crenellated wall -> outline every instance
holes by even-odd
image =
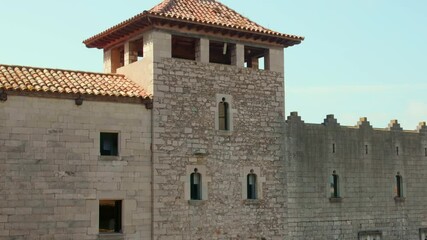
[[[323,124],[308,124],[303,122],[295,111],[288,117],[286,125],[286,160],[288,207],[287,211],[289,235],[290,239],[356,239],[359,234],[365,232],[381,232],[383,238],[392,240],[405,239],[419,239],[419,229],[427,227],[427,193],[424,189],[427,185],[427,128],[425,123],[421,123],[416,131],[404,131],[396,120],[391,121],[387,129],[374,129],[365,118],[361,118],[356,127],[346,127],[339,124],[333,115],[328,115]],[[330,180],[334,171],[338,176],[339,198],[331,198],[331,187]],[[397,173],[403,178],[403,197],[397,197],[396,177]]]

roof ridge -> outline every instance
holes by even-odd
[[[238,15],[247,20],[258,27],[263,28],[266,30],[272,31],[271,29],[261,25],[242,14],[238,12],[224,4],[219,1],[215,0],[212,0],[218,3],[231,11]]]
[[[196,3],[200,3],[204,6],[203,2],[209,2],[215,4],[209,7],[215,10],[218,9],[218,13],[222,13],[221,8],[225,8],[226,12],[230,12],[235,15],[241,18],[245,23],[250,25],[245,27],[235,25],[237,28],[253,30],[261,32],[267,32],[269,31],[274,32],[274,31],[255,22],[249,18],[231,8],[219,1],[215,0],[164,0],[149,10],[148,9],[148,13],[159,15],[157,14],[168,16],[181,16],[178,18],[183,18],[183,15],[176,13],[168,13],[168,11],[172,10],[173,4],[177,5],[192,2],[188,4]],[[223,26],[228,24],[221,23],[216,21],[208,21],[211,23],[217,25]],[[197,16],[194,15],[190,18],[199,21],[205,22]],[[190,10],[191,14],[193,12]]]
[[[114,76],[127,77],[123,74],[111,73],[106,73],[94,72],[78,70],[65,69],[57,68],[49,68],[37,67],[31,66],[19,65],[1,64],[0,62],[0,67],[4,66],[5,67],[11,67],[16,68],[14,67],[21,68],[27,68],[43,70],[47,70],[60,71],[69,72],[80,73],[93,74],[110,76]]]
[[[161,2],[153,7],[149,10],[147,11],[150,12],[155,11],[155,9],[160,9],[169,8],[170,6],[174,1],[175,0],[165,0]]]

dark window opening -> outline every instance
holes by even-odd
[[[368,145],[365,145],[365,154],[368,154]]]
[[[125,52],[123,47],[119,49],[119,67],[123,67],[125,64]]]
[[[121,233],[122,231],[122,201],[120,200],[100,200],[99,203],[99,232],[102,233]]]
[[[144,55],[144,43],[143,39],[140,39],[135,41],[135,48],[137,56],[137,61],[139,61],[143,59]]]
[[[196,46],[199,40],[195,38],[186,37],[180,36],[172,36],[172,57],[175,58],[185,59],[192,60],[196,60]]]
[[[334,170],[332,175],[331,177],[330,190],[332,199],[333,198],[338,198],[339,196],[339,177],[335,170]]]
[[[118,156],[118,133],[100,133],[100,152],[101,156]]]
[[[193,200],[202,200],[201,185],[202,181],[200,172],[199,174],[197,168],[195,168],[193,173],[190,176],[190,188],[191,186],[190,193],[190,199]]]
[[[402,175],[401,177],[399,173],[396,176],[396,197],[400,197],[399,198],[403,197],[403,182]]]
[[[215,63],[231,65],[232,61],[231,62],[232,56],[232,52],[235,51],[235,44],[234,44],[223,42],[210,41],[209,46],[209,62],[211,63]]]
[[[123,67],[125,62],[124,53],[124,46],[120,46],[122,47],[115,48],[111,50],[111,60],[110,58],[111,64],[111,71],[112,73],[116,73],[116,70],[121,67]]]
[[[361,240],[380,240],[382,235],[383,234],[379,231],[366,231],[362,232],[359,232],[358,235],[359,235],[358,239]]]
[[[259,69],[264,69],[268,70],[269,66],[267,57],[269,53],[269,49],[246,46],[245,45],[244,52],[244,62],[245,60],[244,66],[248,68]]]
[[[135,62],[142,60],[143,56],[143,47],[144,43],[142,38],[134,41],[130,41],[128,44],[128,48],[130,49],[125,50],[125,52],[128,51],[127,56],[126,55],[124,60],[125,61],[125,65],[134,63]],[[127,60],[126,57],[128,58]]]
[[[253,173],[253,170],[251,170],[249,174],[247,176],[247,199],[257,199],[257,191],[256,187],[257,183],[257,178],[256,174]]]
[[[396,155],[399,155],[399,147],[396,147]]]
[[[222,100],[219,104],[218,107],[219,125],[219,130],[229,130],[229,104],[227,103],[225,98],[222,98]]]
[[[427,148],[425,148],[425,155],[427,158]]]
[[[335,145],[336,144],[332,144],[332,152],[335,153],[336,152]]]

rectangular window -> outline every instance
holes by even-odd
[[[397,176],[396,174],[396,197],[401,198],[403,197],[403,180],[401,175],[400,177],[399,173]]]
[[[269,70],[268,61],[266,61],[266,57],[267,57],[269,53],[269,49],[253,47],[251,46],[245,46],[244,49],[244,66],[248,68],[258,69]]]
[[[100,200],[99,203],[99,232],[102,233],[121,233],[122,231],[122,201],[120,200]]]
[[[339,198],[338,189],[338,176],[337,174],[333,174],[333,197],[337,198],[338,196]]]
[[[229,130],[229,120],[228,116],[229,108],[229,104],[227,103],[225,98],[223,98],[221,102],[220,102],[218,106],[219,122],[219,130]]]
[[[199,40],[195,38],[186,37],[173,35],[172,38],[172,57],[175,58],[194,60],[196,59],[196,46]]]
[[[118,156],[118,133],[111,133],[101,132],[100,135],[100,155],[103,156]]]
[[[331,174],[329,178],[329,182],[330,200],[333,201],[334,201],[341,198],[340,193],[340,189],[339,176],[334,169],[332,176]]]
[[[420,240],[427,240],[427,229],[425,228],[421,228],[419,232],[420,232]]]
[[[232,52],[235,51],[235,44],[234,44],[223,42],[210,41],[209,46],[209,62],[212,63],[217,63],[222,64],[231,65],[231,60]]]
[[[251,173],[247,175],[247,199],[257,199],[256,193],[256,189],[257,179],[256,174],[253,173],[253,169]]]
[[[193,200],[202,200],[201,188],[202,184],[202,178],[200,173],[198,173],[198,169],[196,168],[195,168],[193,173],[190,176],[190,188],[191,186],[190,193],[190,199]]]
[[[374,231],[370,232],[359,232],[359,234],[357,235],[359,235],[358,239],[361,240],[381,240],[382,235],[380,231]]]

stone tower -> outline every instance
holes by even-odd
[[[85,41],[86,46],[104,49],[104,65],[106,73],[121,73],[140,85],[153,96],[153,107],[151,111],[152,133],[152,189],[151,193],[152,205],[147,207],[150,215],[152,239],[283,239],[287,233],[287,225],[285,215],[287,204],[285,181],[283,141],[284,121],[284,62],[283,49],[301,42],[302,37],[274,32],[251,21],[215,0],[166,0],[158,5]]]

